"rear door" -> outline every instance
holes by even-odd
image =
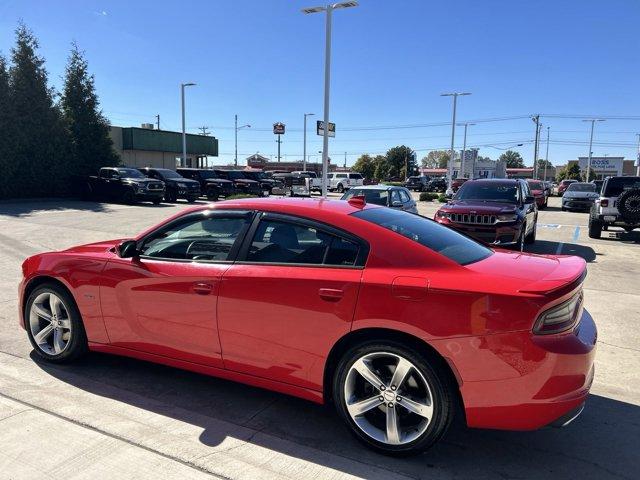
[[[257,217],[236,261],[224,274],[218,302],[219,330],[225,367],[231,370],[317,390],[321,388],[325,359],[334,343],[350,330],[367,251],[366,245],[349,235],[301,218],[268,213]]]

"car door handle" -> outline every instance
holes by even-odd
[[[324,288],[319,288],[319,295],[323,300],[335,302],[343,298],[344,292],[338,289]]]
[[[206,295],[210,294],[213,290],[213,286],[211,284],[205,283],[195,283],[192,288],[195,293],[201,295]]]

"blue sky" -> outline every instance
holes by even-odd
[[[449,148],[450,128],[451,100],[439,95],[448,91],[470,91],[474,95],[459,99],[458,120],[483,120],[469,128],[468,146],[480,146],[481,154],[496,158],[501,152],[487,145],[502,147],[524,142],[517,150],[531,163],[534,126],[528,115],[541,113],[543,126],[551,126],[550,160],[556,165],[587,154],[589,130],[579,117],[606,116],[608,121],[597,125],[593,154],[635,158],[640,122],[640,38],[638,34],[639,0],[497,0],[401,1],[361,0],[359,7],[334,13],[331,118],[337,125],[337,137],[330,142],[330,154],[335,161],[351,163],[362,153],[381,153],[401,143],[416,149],[420,158],[431,149]],[[40,40],[52,84],[59,88],[71,40],[77,41],[88,57],[105,113],[114,125],[130,126],[153,121],[159,112],[163,129],[180,130],[180,82],[197,82],[187,94],[187,128],[194,134],[204,125],[220,140],[219,164],[233,160],[233,115],[253,127],[239,133],[239,158],[258,152],[268,156],[276,154],[275,136],[269,131],[275,121],[285,122],[288,130],[283,138],[282,153],[289,159],[301,159],[303,113],[312,112],[322,117],[323,84],[324,16],[301,14],[301,7],[316,5],[315,0],[158,1],[4,0],[0,2],[0,51],[9,55],[16,23],[22,18]],[[307,152],[315,155],[322,145],[310,123]],[[462,131],[458,128],[455,146],[462,148]]]

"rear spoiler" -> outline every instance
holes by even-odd
[[[582,284],[587,275],[586,264],[585,260],[580,257],[574,256],[558,256],[559,266],[548,275],[539,280],[534,282],[519,290],[519,293],[539,295],[546,295],[564,290],[568,292],[573,290]]]

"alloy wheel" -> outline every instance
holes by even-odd
[[[402,445],[412,442],[425,433],[433,417],[434,408],[432,391],[425,377],[412,362],[401,356],[390,352],[373,352],[358,358],[351,366],[346,376],[344,387],[344,396],[348,413],[359,429],[372,439],[388,445]]]
[[[29,327],[34,340],[40,350],[49,355],[58,355],[65,351],[70,343],[72,326],[70,317],[69,310],[59,296],[51,292],[43,292],[36,297],[31,306],[29,314]]]

